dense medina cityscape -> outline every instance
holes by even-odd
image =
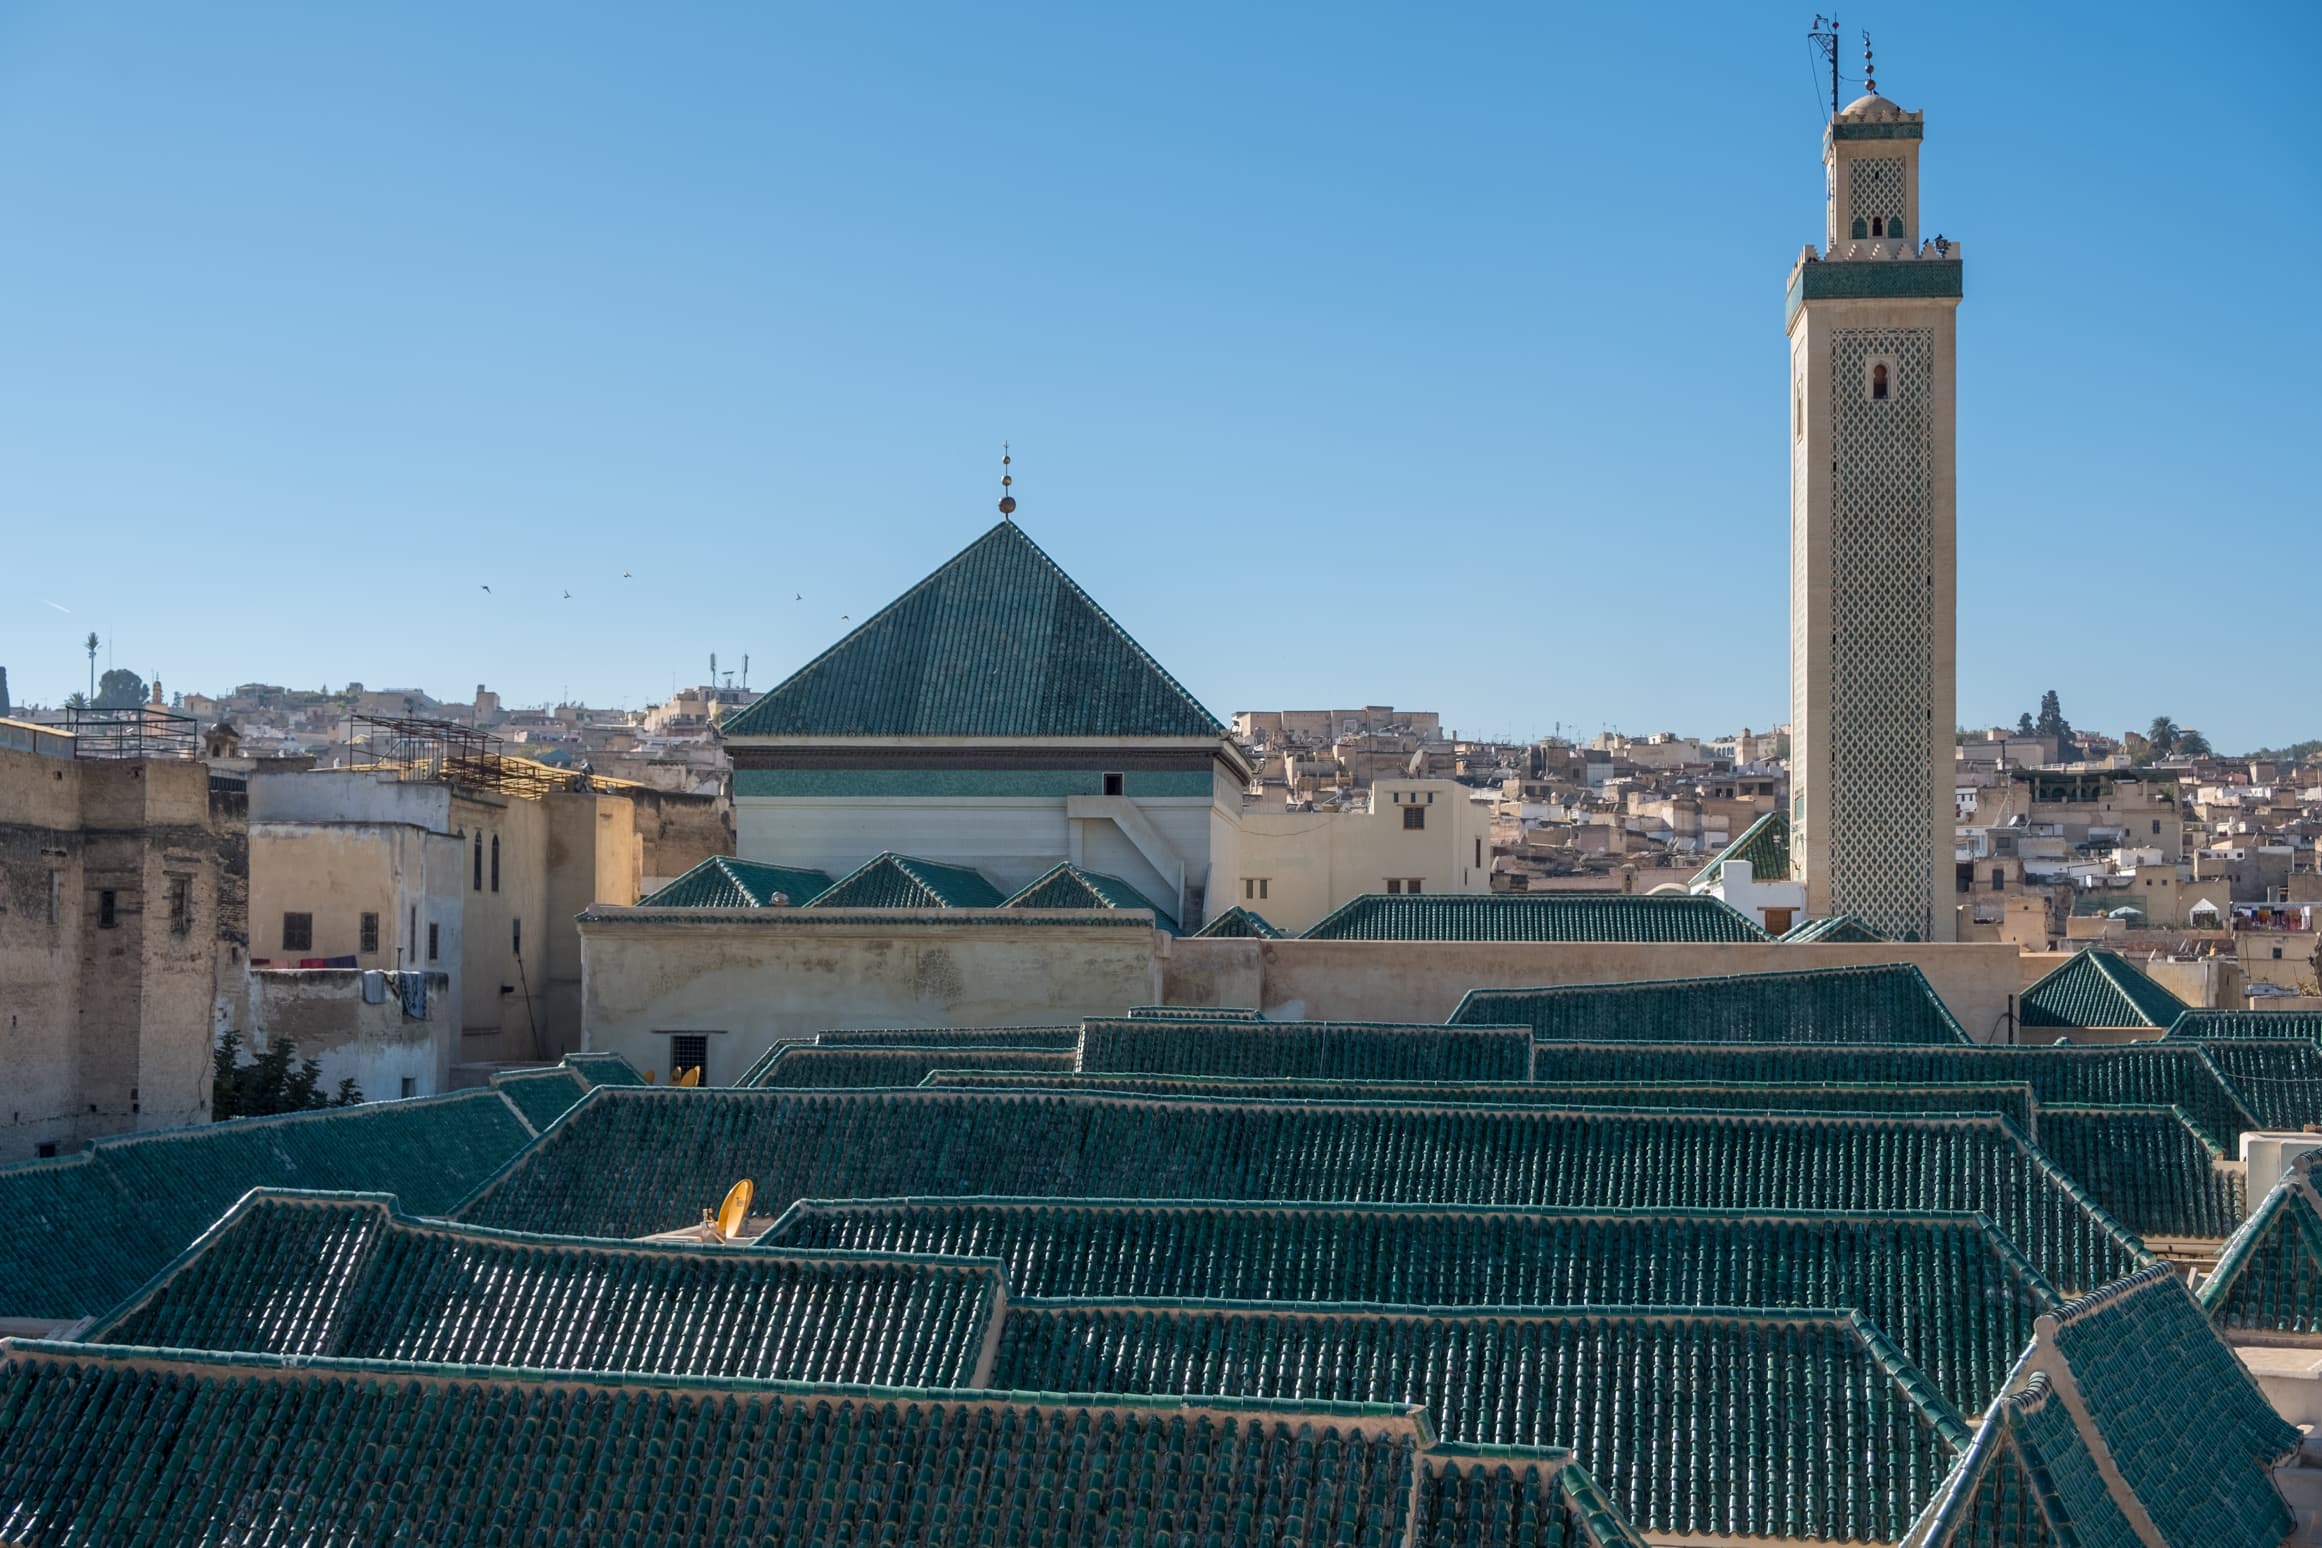
[[[23,1543],[1502,1545],[1912,1544],[1914,1548],[2220,1548],[2322,1541],[2322,984],[2322,744],[2227,752],[2165,712],[2116,736],[2074,728],[2053,691],[2009,726],[1956,727],[1953,371],[1964,256],[1919,211],[1923,115],[1869,91],[1827,116],[1825,230],[1789,271],[1792,689],[1787,723],[1702,733],[1486,742],[1398,706],[1211,711],[1231,683],[1184,685],[1064,569],[1073,546],[1006,497],[997,521],[787,677],[752,688],[745,664],[639,712],[385,687],[192,689],[112,668],[57,705],[0,703],[0,984],[8,1020],[0,1204],[0,1542]]]

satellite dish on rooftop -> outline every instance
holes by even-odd
[[[674,1079],[672,1085],[690,1088],[698,1087],[701,1082],[702,1068],[698,1065],[684,1069]]]
[[[716,1223],[720,1236],[726,1240],[733,1240],[740,1234],[746,1224],[754,1197],[754,1185],[751,1179],[745,1178],[736,1182],[726,1194],[717,1213]]]

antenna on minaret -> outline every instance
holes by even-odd
[[[1862,34],[1863,44],[1863,55],[1865,62],[1865,92],[1869,95],[1877,95],[1877,84],[1875,78],[1875,68],[1872,57],[1872,45],[1870,36],[1866,31]]]
[[[1840,22],[1835,16],[1827,17],[1817,14],[1809,34],[1810,40],[1825,54],[1829,67],[1830,79],[1831,113],[1834,119],[1840,111],[1840,86],[1839,63]]]
[[[1012,494],[1012,474],[1008,471],[1012,463],[1009,443],[1003,442],[1003,474],[1001,480],[1003,494],[997,507],[1004,519],[1011,522],[1017,503]]]

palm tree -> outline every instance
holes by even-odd
[[[100,644],[99,636],[92,630],[84,641],[89,663],[89,687],[86,698],[93,702],[96,691],[96,677],[95,660]]]
[[[2162,715],[2153,719],[2147,732],[2147,736],[2155,754],[2165,756],[2176,749],[2181,735],[2179,726],[2172,718]]]

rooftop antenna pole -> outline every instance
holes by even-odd
[[[1830,77],[1831,113],[1835,119],[1840,111],[1840,83],[1838,57],[1838,46],[1840,39],[1840,22],[1836,16],[1825,17],[1817,14],[1808,38],[1825,54],[1828,61]]]
[[[998,503],[998,509],[1003,516],[1004,521],[1012,521],[1012,516],[1017,504],[1011,492],[1012,484],[1012,474],[1008,471],[1012,463],[1009,443],[1003,442],[1003,475],[1001,481],[1004,493]]]

